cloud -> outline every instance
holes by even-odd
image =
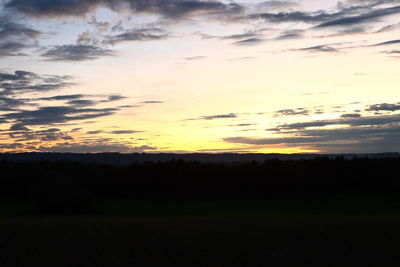
[[[43,97],[35,99],[25,99],[25,101],[66,101],[65,104],[71,106],[78,107],[93,106],[102,103],[108,103],[118,101],[127,98],[127,97],[119,95],[110,95],[106,96],[102,95],[95,95],[77,94],[73,94],[71,95],[59,95],[48,97]],[[91,99],[86,99],[88,98],[93,98]],[[99,98],[103,98],[104,99],[99,99]],[[0,100],[1,102],[1,97]]]
[[[81,16],[89,12],[94,10],[101,1],[83,0],[84,1],[64,0],[11,0],[6,3],[5,7],[13,9],[26,14],[39,17],[44,16],[52,17],[69,15],[70,16]]]
[[[309,111],[303,108],[299,108],[295,110],[293,109],[288,109],[280,110],[276,112],[275,111],[275,116],[283,116],[281,115],[288,116],[304,115],[308,115],[309,113]]]
[[[293,132],[291,136],[275,137],[264,138],[256,137],[231,137],[225,138],[222,140],[228,143],[254,145],[272,146],[277,145],[303,148],[333,153],[333,151],[342,153],[371,152],[378,152],[398,151],[400,148],[400,128],[395,124],[387,124],[378,126],[374,125],[366,125],[362,127],[350,127],[334,129],[319,129],[309,130],[303,129]],[[397,121],[400,122],[400,117]]]
[[[89,131],[85,133],[91,135],[103,133],[105,131],[101,130],[96,130],[94,131]]]
[[[27,127],[22,124],[15,124],[11,126],[10,129],[12,131],[28,131],[29,129]]]
[[[297,51],[317,52],[321,52],[336,53],[340,52],[340,50],[331,46],[327,45],[317,45],[319,46],[314,46],[303,48],[297,49]]]
[[[230,35],[220,37],[218,38],[224,40],[239,39],[253,39],[259,36],[260,35],[256,32],[247,32],[243,33]]]
[[[119,95],[112,95],[108,96],[108,97],[107,101],[110,102],[121,100],[127,98],[127,97]]]
[[[12,130],[21,130],[30,125],[49,125],[84,120],[112,115],[121,108],[82,108],[95,105],[99,103],[116,101],[124,98],[123,96],[117,95],[101,96],[107,100],[98,99],[100,96],[92,96],[96,99],[83,99],[91,96],[83,94],[60,95],[45,97],[32,98],[22,97],[25,93],[60,90],[74,85],[70,81],[73,77],[58,75],[42,75],[24,71],[18,70],[13,73],[0,73],[0,103],[5,107],[1,110],[6,113],[0,114],[0,123],[9,123],[13,125]],[[66,101],[64,106],[41,106],[37,103],[43,101]],[[30,106],[30,109],[24,109],[23,106]]]
[[[242,123],[238,124],[233,124],[228,126],[237,127],[247,127],[256,125],[258,124],[248,123]]]
[[[62,131],[54,126],[72,125],[101,117],[110,116],[122,109],[122,107],[108,108],[88,108],[101,103],[108,103],[124,99],[125,97],[121,95],[97,95],[75,94],[63,94],[43,97],[34,97],[38,94],[31,94],[45,91],[50,92],[67,88],[73,85],[71,81],[73,77],[62,75],[43,75],[25,71],[17,70],[12,73],[0,72],[0,106],[0,123],[10,128],[1,130],[0,136],[7,136],[6,139],[18,144],[18,146],[1,146],[1,149],[9,151],[21,151],[25,150],[34,151],[43,151],[37,145],[47,143],[57,143],[74,140],[74,136],[70,134],[81,130],[81,128],[75,128],[74,130]],[[83,142],[83,146],[89,151],[100,148],[94,144],[89,145]],[[145,151],[147,147],[138,147],[126,146],[131,151]],[[124,131],[122,130],[109,133],[122,134],[136,133],[140,131]],[[76,146],[63,146],[59,149],[76,149]],[[56,105],[45,106],[54,101],[63,102]],[[123,151],[124,146],[120,145],[118,151]],[[101,133],[92,131],[86,134],[94,134]],[[31,141],[35,141],[37,144],[33,146]],[[111,150],[113,144],[108,144]],[[105,143],[102,148],[107,148]],[[77,145],[79,141],[72,143]]]
[[[357,117],[348,117],[340,119],[327,120],[323,120],[303,122],[288,124],[283,124],[278,126],[276,130],[301,130],[306,128],[315,127],[323,127],[333,125],[338,125],[361,126],[380,126],[392,123],[400,123],[400,115],[392,115],[390,116],[379,116]]]
[[[9,122],[21,124],[26,126],[31,125],[45,125],[56,124],[74,121],[79,121],[112,115],[119,109],[113,108],[96,109],[82,108],[84,109],[65,106],[52,106],[48,107],[40,107],[35,110],[19,110],[18,112],[10,113],[6,113],[1,116]]]
[[[37,140],[44,141],[52,141],[73,140],[73,138],[69,135],[67,133],[61,132],[61,130],[57,128],[52,128],[44,130],[36,131],[32,131],[26,127],[25,126],[16,124],[17,125],[13,125],[10,129],[10,130],[14,131],[9,133],[9,136],[17,140],[17,142]]]
[[[114,130],[116,131],[107,132],[107,133],[120,135],[125,134],[130,134],[141,133],[144,131],[130,130]],[[95,130],[93,131],[89,131],[85,134],[90,134],[88,135],[95,134],[106,133],[105,131],[101,130]]]
[[[341,115],[339,119],[321,120],[316,120],[279,125],[275,128],[267,130],[271,136],[265,138],[244,136],[222,138],[224,142],[240,144],[268,146],[286,146],[332,153],[337,152],[344,153],[398,151],[400,148],[400,114],[388,115],[378,115],[362,117],[360,113],[347,113]],[[392,112],[400,110],[400,104],[384,104],[370,105],[366,111],[388,111]]]
[[[311,13],[299,11],[295,11],[291,12],[268,13],[251,14],[248,18],[255,19],[261,19],[270,22],[276,23],[297,22],[312,23],[316,23],[329,20],[330,19],[338,17],[341,14],[337,13],[331,13],[333,14],[322,12],[313,12]]]
[[[183,59],[189,61],[194,61],[201,60],[207,58],[206,56],[194,56],[192,57],[187,57]]]
[[[49,97],[46,97],[38,98],[38,100],[55,101],[70,100],[74,100],[83,98],[87,95],[79,94],[75,94],[71,95],[61,95]]]
[[[398,24],[392,24],[381,27],[380,29],[375,32],[378,33],[379,33],[392,31],[400,28],[400,23],[396,23]]]
[[[112,50],[91,45],[70,44],[66,45],[54,46],[49,48],[43,53],[40,55],[46,58],[50,61],[81,61],[92,60],[97,59],[104,56],[113,56],[113,50]]]
[[[77,100],[71,100],[67,102],[67,104],[73,106],[78,107],[93,106],[97,104],[97,102],[92,100],[87,100],[79,99]]]
[[[400,13],[400,6],[396,6],[394,7],[384,8],[376,10],[371,11],[360,15],[346,17],[333,20],[323,23],[317,26],[317,28],[323,28],[332,27],[345,26],[363,23],[370,22],[382,17],[387,16],[394,15],[398,13]]]
[[[394,104],[382,103],[384,104],[378,104],[372,105],[368,107],[367,111],[389,111],[393,112],[399,110],[400,110],[400,103]]]
[[[395,56],[400,55],[400,50],[393,50],[389,51],[384,52],[387,54],[394,55]]]
[[[42,33],[30,27],[25,25],[18,22],[14,22],[10,17],[0,17],[0,57],[17,56],[24,55],[26,54],[21,53],[22,50],[36,46],[37,39]]]
[[[204,116],[203,116],[198,119],[205,120],[209,120],[220,119],[233,118],[237,118],[237,114],[231,113],[227,114],[222,114],[218,115]]]
[[[53,75],[40,75],[30,72],[22,71],[18,70],[13,73],[0,73],[0,95],[12,95],[24,93],[29,92],[36,92],[49,91],[67,87],[71,86],[75,83],[69,81],[73,78],[69,76]]]
[[[15,143],[11,144],[0,144],[0,149],[3,150],[16,150],[23,147],[23,144],[18,143]]]
[[[144,131],[129,130],[115,130],[117,131],[113,131],[109,133],[116,134],[130,134],[141,133]]]
[[[320,10],[312,12],[299,10],[281,9],[281,12],[271,12],[273,11],[261,12],[257,8],[255,13],[249,12],[241,19],[244,21],[251,20],[258,20],[265,21],[272,25],[292,23],[312,24],[312,28],[307,29],[303,27],[303,31],[307,31],[328,29],[333,29],[337,32],[335,34],[321,37],[329,37],[353,34],[356,33],[364,33],[371,29],[369,23],[375,23],[382,18],[400,13],[399,1],[339,1],[335,9],[330,9]],[[310,47],[310,51],[327,52],[336,52],[334,47],[320,46],[318,47]],[[398,27],[394,24],[387,26],[384,30],[391,30]],[[301,34],[289,35],[286,37],[293,38],[298,38],[304,36]],[[258,36],[252,36],[248,38],[249,44],[253,42],[252,38],[261,38]],[[282,38],[275,38],[267,40],[277,40],[286,39],[282,33]],[[276,5],[284,4],[277,1]],[[297,2],[289,2],[289,4]],[[378,31],[375,28],[374,32]],[[300,7],[292,6],[296,8]]]
[[[28,100],[26,99],[19,99],[11,97],[0,96],[0,111],[12,111],[21,106],[29,105]]]
[[[144,101],[140,103],[142,104],[159,104],[164,103],[164,101],[150,100],[148,101]]]
[[[81,142],[71,143],[69,142],[58,144],[51,146],[43,146],[39,147],[38,151],[50,152],[73,153],[97,153],[108,152],[131,153],[141,153],[158,149],[155,147],[145,145],[141,146],[133,146],[129,144],[124,143],[112,142],[105,142],[101,140],[97,140],[99,141],[80,143]]]
[[[28,15],[38,17],[50,17],[73,16],[83,16],[93,11],[99,7],[105,7],[116,11],[129,10],[135,13],[150,13],[162,15],[171,18],[183,17],[196,13],[220,13],[227,14],[240,12],[243,8],[239,5],[234,3],[225,3],[216,1],[196,0],[82,0],[78,1],[74,0],[10,0],[4,7],[15,10]]]
[[[298,2],[290,1],[279,1],[271,0],[269,1],[261,2],[256,4],[256,10],[267,10],[271,11],[274,10],[286,9],[287,10],[289,8],[296,7],[300,4]]]
[[[128,30],[118,34],[106,36],[106,38],[105,42],[113,45],[121,42],[134,41],[148,41],[161,40],[166,39],[170,37],[167,33],[160,29],[156,28],[146,28],[144,29],[134,29]]]
[[[273,39],[274,40],[286,40],[295,39],[303,37],[303,34],[301,33],[285,33]]]
[[[361,117],[361,114],[355,113],[351,113],[347,114],[343,114],[342,113],[341,118],[357,118]]]
[[[259,38],[257,37],[253,37],[255,38],[244,39],[246,40],[237,41],[232,44],[237,45],[244,45],[242,46],[254,45],[259,44],[266,41],[266,39]]]
[[[223,138],[225,142],[258,145],[289,144],[302,144],[317,143],[337,141],[356,141],[362,139],[370,139],[376,137],[392,136],[393,134],[398,135],[400,134],[400,129],[397,127],[359,127],[355,128],[335,129],[308,130],[300,132],[295,136],[289,137],[267,138],[238,137]]]
[[[384,46],[389,45],[400,44],[400,39],[396,40],[392,40],[379,43],[372,45],[375,46]]]

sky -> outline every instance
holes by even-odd
[[[274,1],[244,0],[240,1],[204,0],[0,0],[0,152],[68,152],[95,153],[99,152],[144,153],[172,152],[177,153],[371,153],[400,151],[400,0],[286,0]]]

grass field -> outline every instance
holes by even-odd
[[[2,213],[0,219],[0,266],[148,266],[277,266],[289,267],[302,266],[306,267],[355,266],[400,266],[400,201],[381,197],[338,197],[334,199],[315,201],[282,201],[180,202],[129,202],[107,201],[97,203],[94,214],[76,216],[70,215],[47,216],[34,214],[28,204],[4,202],[0,206]]]

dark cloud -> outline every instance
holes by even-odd
[[[136,13],[141,13],[141,12],[158,14],[172,18],[180,17],[199,12],[206,13],[238,13],[243,9],[240,5],[233,3],[225,3],[216,1],[196,0],[83,0],[79,1],[73,0],[10,0],[5,6],[6,8],[13,9],[31,16],[42,17],[77,16],[82,16],[93,11],[99,7],[104,7],[112,9],[116,11],[123,10],[130,10]]]
[[[276,112],[275,111],[275,116],[289,116],[304,115],[308,115],[309,113],[309,111],[303,108],[298,108],[300,109],[288,109],[280,110]]]
[[[72,100],[67,102],[68,105],[79,107],[92,106],[97,105],[95,104],[99,103],[93,100],[87,100],[79,99],[77,100]]]
[[[267,138],[232,137],[222,139],[226,142],[233,143],[238,143],[256,145],[292,144],[304,144],[328,142],[341,141],[356,141],[362,139],[370,139],[376,137],[391,136],[394,134],[398,136],[400,133],[400,128],[396,127],[354,127],[356,128],[342,129],[333,129],[329,130],[325,129],[321,130],[309,130],[298,132],[296,136],[289,137]]]
[[[28,128],[22,124],[15,124],[10,127],[10,131],[27,131],[30,129]]]
[[[230,35],[219,37],[219,39],[226,40],[234,40],[239,39],[237,40],[244,39],[253,39],[259,36],[260,35],[256,32],[247,32],[243,33]]]
[[[12,42],[0,42],[0,57],[19,56],[26,56],[26,54],[22,53],[20,53],[18,52],[26,48],[28,48],[31,46],[22,43]]]
[[[400,50],[392,50],[390,51],[385,51],[385,53],[391,55],[396,56],[400,55]]]
[[[220,119],[233,118],[237,118],[237,114],[231,113],[227,114],[222,114],[218,115],[204,116],[203,116],[198,119],[205,120],[209,120]]]
[[[0,96],[0,111],[12,111],[21,106],[29,105],[30,104],[26,102],[29,100],[25,99],[17,98],[12,97]]]
[[[255,45],[260,44],[267,41],[279,41],[293,39],[301,38],[303,35],[300,31],[292,31],[284,32],[280,35],[276,37],[272,38],[264,38],[262,37],[266,34],[262,34],[263,30],[260,30],[256,31],[250,31],[245,33],[239,34],[230,35],[226,36],[218,37],[218,39],[225,40],[232,40],[239,39],[232,44],[237,45],[244,45],[242,46]]]
[[[389,45],[400,44],[400,39],[398,40],[392,40],[383,42],[376,44],[372,45],[375,46],[384,46]]]
[[[341,51],[340,50],[331,46],[327,45],[317,45],[319,46],[314,46],[303,48],[297,49],[297,51],[317,52],[337,53]]]
[[[242,123],[238,124],[233,124],[228,126],[239,127],[247,127],[256,125],[257,124],[247,123]]]
[[[341,117],[342,118],[357,118],[361,117],[361,114],[355,113],[350,113],[346,114],[342,114]]]
[[[77,94],[74,94],[70,95],[58,95],[49,97],[45,97],[34,99],[30,99],[30,101],[37,101],[35,100],[44,101],[67,101],[66,104],[72,106],[78,107],[93,106],[102,103],[107,103],[121,100],[127,98],[127,97],[119,95],[111,95],[107,96],[101,95],[95,95]],[[105,99],[97,99],[99,98],[107,98]],[[93,98],[91,99],[86,99],[88,98]],[[1,102],[1,97],[0,100]]]
[[[81,130],[78,127],[71,131],[63,132],[57,128],[52,128],[56,125],[62,126],[69,125],[73,125],[79,122],[89,123],[88,119],[93,119],[113,115],[122,108],[89,108],[87,107],[106,102],[108,103],[126,98],[120,95],[92,95],[80,94],[60,95],[41,97],[33,97],[31,93],[29,97],[24,97],[25,94],[34,92],[35,93],[44,91],[49,92],[62,89],[74,85],[70,81],[73,77],[58,75],[42,75],[30,72],[18,70],[13,73],[0,73],[0,112],[0,124],[4,124],[8,126],[9,130],[2,130],[1,136],[8,135],[7,139],[16,142],[24,142],[24,144],[17,147],[22,149],[26,148],[37,150],[37,147],[29,148],[26,142],[34,140],[38,142],[68,141],[74,139],[69,133]],[[40,106],[44,103],[53,101],[61,101],[65,103],[57,106]],[[115,131],[116,134],[128,133],[128,131]],[[13,148],[2,148],[10,150]]]
[[[267,40],[265,39],[260,38],[256,37],[253,37],[255,38],[251,38],[239,41],[232,43],[235,45],[241,45],[245,46],[250,45],[254,45],[259,44]]]
[[[10,0],[4,7],[14,9],[26,14],[39,17],[44,16],[54,17],[59,16],[81,16],[89,12],[94,10],[102,1],[92,0],[74,1],[76,0]]]
[[[21,71],[16,71],[13,73],[0,73],[0,95],[12,95],[24,93],[29,92],[36,92],[49,91],[67,87],[68,87],[74,84],[70,82],[71,78],[70,76],[50,75],[39,75],[31,72]]]
[[[269,13],[265,13],[253,14],[248,17],[256,20],[256,18],[264,20],[275,23],[295,22],[316,23],[326,21],[337,17],[341,14],[337,13],[331,13],[333,14],[322,12],[311,13],[299,11],[295,11],[291,12]]]
[[[278,126],[277,129],[284,130],[300,130],[311,127],[323,127],[333,125],[339,125],[360,126],[380,126],[393,123],[400,123],[400,115],[394,115],[390,116],[373,116],[354,118],[355,117],[330,120],[324,120],[304,122],[289,124],[283,124]]]
[[[23,147],[25,145],[18,143],[14,143],[10,144],[0,144],[0,149],[3,150],[16,150]]]
[[[269,40],[276,40],[274,39],[266,39],[262,38],[264,29],[261,29],[257,30],[253,30],[251,31],[249,30],[242,33],[220,36],[204,34],[199,32],[195,33],[202,37],[202,39],[209,39],[228,40],[237,40],[232,44],[239,45],[250,45],[260,43]]]
[[[134,108],[141,107],[141,105],[120,105],[122,106],[118,106],[118,108]]]
[[[42,55],[42,56],[51,61],[79,61],[92,60],[97,59],[104,56],[113,56],[113,51],[109,49],[98,47],[99,46],[89,45],[72,44],[68,45],[53,46],[47,49]]]
[[[396,23],[398,24],[392,24],[381,27],[380,29],[375,32],[377,33],[387,32],[391,31],[396,30],[400,28],[400,23]]]
[[[330,27],[345,26],[363,23],[374,21],[379,18],[386,16],[393,15],[400,13],[400,6],[396,6],[394,7],[384,8],[376,10],[371,11],[360,15],[351,16],[337,19],[326,22],[321,24],[316,27],[318,28],[323,28]]]
[[[353,123],[351,127],[331,129],[311,129],[299,128],[295,131],[283,133],[287,136],[281,137],[264,138],[254,137],[231,137],[222,139],[226,142],[231,143],[253,145],[264,145],[262,146],[275,145],[313,149],[321,151],[333,153],[338,151],[348,153],[364,151],[365,152],[377,152],[398,151],[400,148],[400,129],[398,126],[400,122],[400,116],[395,117],[379,117],[369,118],[361,123]],[[309,123],[306,125],[315,125],[322,126],[320,122]],[[323,123],[324,127],[332,124]]]
[[[116,134],[130,134],[141,133],[144,131],[129,130],[115,130],[117,131],[113,131],[109,133]]]
[[[38,99],[38,100],[55,101],[72,100],[80,99],[85,97],[87,95],[79,94],[75,94],[71,95],[61,95],[49,97],[43,97]]]
[[[134,29],[126,31],[123,31],[125,32],[114,35],[106,36],[106,43],[115,44],[122,42],[131,41],[149,41],[166,39],[170,37],[167,33],[160,29],[156,28],[151,28],[147,29]]]
[[[359,33],[366,33],[370,28],[368,24],[377,22],[381,18],[400,13],[400,6],[393,5],[400,3],[400,1],[376,1],[355,1],[350,4],[350,1],[340,1],[335,11],[322,10],[314,12],[298,11],[300,10],[277,12],[265,12],[251,13],[242,18],[245,20],[260,20],[275,24],[284,23],[304,23],[314,25],[312,29],[318,29],[335,28],[336,34],[320,37],[338,36]],[[330,47],[322,46],[320,47],[312,47],[312,51],[327,52],[335,52],[334,48]],[[302,37],[302,34],[286,35],[280,37],[269,40],[279,40],[287,38],[297,38]],[[388,25],[383,31],[395,29],[398,25]],[[258,36],[254,36],[247,38],[251,44],[252,38],[261,38]],[[284,4],[277,1],[276,5]]]
[[[93,131],[89,131],[85,134],[93,135],[94,134],[99,134],[105,132],[102,130],[97,130]]]
[[[127,97],[119,95],[112,95],[108,96],[106,101],[111,102],[121,100],[127,98]]]
[[[111,108],[97,109],[81,108],[77,108],[65,106],[55,106],[53,107],[40,107],[35,110],[20,110],[14,113],[7,113],[2,115],[3,118],[10,122],[20,124],[25,126],[32,125],[45,125],[56,124],[74,121],[79,121],[112,115],[119,109]]]
[[[44,141],[56,141],[69,140],[73,140],[73,138],[69,135],[67,133],[61,132],[61,130],[57,128],[52,128],[45,130],[36,131],[32,131],[24,126],[20,127],[19,128],[18,125],[11,127],[12,132],[9,133],[10,137],[14,138],[15,139],[19,142],[26,141],[31,141],[35,140]]]
[[[140,103],[142,104],[159,104],[164,103],[164,101],[150,100],[148,101],[144,101]]]
[[[38,37],[41,33],[41,32],[22,24],[15,22],[11,21],[11,17],[0,17],[0,38],[1,40],[8,39],[15,39],[24,38],[22,39],[29,38],[27,39],[33,38],[33,39]]]
[[[261,2],[256,4],[256,9],[259,10],[268,10],[270,11],[278,9],[286,9],[298,6],[299,3],[291,1],[279,1],[271,0],[269,1]]]
[[[25,55],[21,51],[27,48],[35,47],[37,39],[41,34],[41,32],[34,29],[21,23],[12,21],[11,17],[0,17],[0,57],[14,56]]]
[[[130,0],[131,8],[137,12],[148,12],[161,14],[168,17],[180,17],[199,12],[202,12],[208,14],[235,14],[239,13],[243,11],[243,7],[238,4],[234,3],[225,3],[217,1],[191,0],[154,0],[150,1],[146,0]]]
[[[105,141],[101,140],[95,140],[92,142],[86,142],[82,143],[80,142],[72,143],[68,142],[59,144],[52,146],[43,146],[39,147],[39,151],[50,152],[75,153],[95,153],[108,152],[131,153],[139,153],[156,150],[158,148],[145,145],[141,146],[134,146],[124,143],[115,142],[109,141]]]
[[[384,104],[378,104],[372,105],[368,107],[367,111],[389,111],[393,112],[399,110],[400,110],[400,103],[394,104],[382,103]]]
[[[284,34],[279,36],[274,39],[277,40],[286,40],[295,39],[303,37],[303,34],[299,33],[284,33]]]

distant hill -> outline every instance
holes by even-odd
[[[128,165],[133,163],[156,162],[162,162],[174,160],[193,161],[197,161],[205,163],[225,163],[229,164],[252,161],[262,162],[266,160],[276,159],[283,160],[291,160],[314,159],[320,157],[328,157],[330,158],[343,157],[347,159],[358,158],[400,158],[400,153],[387,153],[365,154],[268,154],[256,153],[242,154],[228,153],[212,154],[200,153],[184,154],[162,153],[157,154],[139,153],[128,154],[114,153],[33,153],[2,153],[0,156],[0,161],[32,163],[36,162],[49,161],[53,162],[62,161],[86,163],[91,163],[117,165]]]

